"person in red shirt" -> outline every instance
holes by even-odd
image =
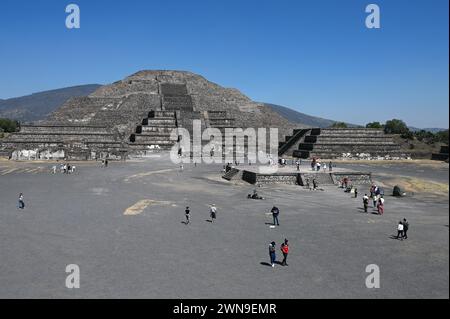
[[[288,266],[287,261],[288,254],[289,252],[289,248],[288,241],[286,238],[283,244],[282,244],[280,248],[282,252],[283,256],[283,260],[281,264],[283,266]]]

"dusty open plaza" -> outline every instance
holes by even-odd
[[[449,298],[449,235],[448,164],[439,162],[430,163],[410,162],[336,162],[337,168],[371,171],[373,180],[387,186],[384,216],[375,215],[371,204],[367,215],[363,211],[361,198],[367,190],[360,188],[357,199],[335,186],[325,186],[323,191],[311,191],[295,185],[268,185],[256,189],[265,200],[246,199],[255,187],[242,181],[236,182],[222,179],[222,165],[185,165],[183,171],[164,154],[146,159],[123,162],[111,162],[108,168],[102,168],[100,162],[76,162],[75,174],[51,174],[52,162],[30,162],[0,161],[0,298],[280,298]],[[285,238],[289,239],[290,249],[287,266],[269,267],[268,244],[273,241],[279,246]],[[66,267],[71,263],[80,267],[80,289],[66,289]],[[380,289],[366,289],[366,267],[371,263],[380,267]],[[393,239],[398,221],[404,218],[410,222],[409,239],[401,241]],[[401,198],[392,198],[390,184],[404,182],[408,196]],[[274,204],[280,208],[280,227],[272,228],[270,210]],[[217,221],[209,222],[209,204],[217,205]],[[26,206],[23,211],[16,207],[18,193],[23,193]],[[184,210],[187,205],[191,210],[191,224],[185,225]],[[301,169],[307,169],[308,164],[305,160]],[[278,261],[281,254],[277,248]]]

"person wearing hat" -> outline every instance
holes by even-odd
[[[288,241],[289,240],[285,239],[283,244],[282,244],[280,248],[282,252],[283,256],[283,260],[281,264],[283,266],[288,266],[287,261],[288,254],[289,252],[289,248]]]
[[[212,204],[210,208],[210,213],[211,221],[212,223],[215,218],[216,220],[216,214],[217,210],[215,206],[215,204]]]
[[[269,249],[270,263],[273,268],[275,266],[276,258],[276,244],[275,242],[271,242],[269,246]]]

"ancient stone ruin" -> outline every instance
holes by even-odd
[[[22,125],[21,131],[10,135],[0,143],[0,151],[15,159],[39,159],[62,158],[76,160],[103,158],[126,158],[132,156],[144,156],[149,152],[169,149],[177,142],[169,139],[172,129],[184,128],[191,132],[193,120],[200,120],[202,128],[215,127],[222,131],[228,127],[280,127],[280,137],[296,126],[263,104],[254,102],[236,90],[224,88],[190,72],[174,71],[141,71],[113,84],[104,86],[87,97],[72,98],[42,122]]]
[[[408,156],[401,150],[399,145],[393,141],[393,135],[386,135],[382,129],[352,128],[327,128],[325,129],[317,128],[311,129],[300,129],[294,130],[294,135],[285,137],[285,142],[280,143],[279,155],[291,155],[295,157],[304,159],[313,157],[326,159],[341,158],[376,159],[387,159],[404,158]]]
[[[280,143],[279,155],[306,158],[314,156],[325,158],[342,157],[342,153],[367,153],[384,156],[399,154],[399,146],[393,143],[392,138],[381,131],[364,129],[313,129],[292,123],[262,103],[254,102],[237,90],[224,88],[193,73],[181,71],[141,71],[113,84],[102,86],[89,96],[70,99],[44,121],[22,125],[20,132],[11,134],[0,142],[0,154],[8,156],[13,159],[57,159],[86,160],[108,158],[124,159],[136,156],[145,156],[152,152],[171,149],[178,141],[170,138],[173,131],[184,127],[192,134],[193,120],[201,122],[201,129],[216,128],[223,133],[222,147],[225,147],[225,128],[278,128],[279,138],[286,142]],[[241,149],[226,150],[236,155],[246,152],[245,146]]]

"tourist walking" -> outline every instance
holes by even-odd
[[[16,206],[20,209],[24,209],[25,206],[23,193],[20,193],[18,199],[18,206]]]
[[[275,266],[276,258],[276,244],[275,242],[271,242],[269,246],[269,249],[270,263],[273,268]]]
[[[283,260],[281,264],[283,266],[288,266],[287,261],[288,254],[289,252],[289,248],[288,241],[286,238],[283,244],[282,244],[280,248],[282,252],[283,256]]]
[[[407,234],[409,227],[409,223],[406,219],[405,217],[403,220],[403,238],[406,239],[408,238]]]
[[[397,235],[396,239],[397,239],[401,238],[399,239],[403,240],[404,232],[404,226],[402,222],[403,221],[399,221],[399,223],[397,227]]]
[[[189,207],[186,207],[185,211],[185,215],[186,221],[185,223],[186,225],[190,223],[190,211]]]
[[[375,195],[375,193],[373,193],[372,198],[373,204],[373,208],[377,207],[378,197],[379,196]]]
[[[313,181],[313,190],[317,190],[318,186],[317,180],[314,178]]]
[[[217,207],[216,209],[215,204],[212,204],[210,208],[210,210],[211,224],[214,220],[215,218],[216,220],[217,211]]]
[[[356,187],[354,190],[354,195],[356,199],[358,194],[358,190]]]
[[[344,177],[343,182],[345,189],[349,188],[348,187],[348,181],[349,183],[348,177]]]
[[[379,215],[383,215],[384,213],[384,198],[382,197],[381,196],[378,200],[377,208],[378,212]]]
[[[331,172],[333,167],[333,164],[330,160],[328,167],[329,167],[329,171]]]
[[[280,212],[278,208],[276,206],[273,206],[272,210],[271,208],[271,212],[273,216],[273,225],[275,225],[279,226],[279,222],[278,217]]]
[[[366,213],[368,212],[369,198],[366,193],[363,197],[364,212]]]

